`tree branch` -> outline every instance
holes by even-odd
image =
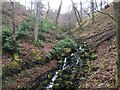
[[[114,17],[107,13],[97,10],[97,12],[102,13],[100,14],[104,14],[108,16],[113,20],[116,21]]]

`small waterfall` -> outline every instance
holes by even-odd
[[[67,58],[64,59],[64,63],[62,69],[62,70],[66,70],[65,69],[67,62]]]
[[[58,77],[58,73],[57,71],[51,81],[46,88],[46,90],[52,90],[54,82],[57,78]],[[62,69],[63,70],[65,70],[67,62],[67,58],[64,59],[64,63]]]
[[[58,76],[58,72],[56,72],[53,78],[52,79],[52,80],[48,85],[46,88],[46,90],[52,90],[52,89],[54,82]]]
[[[79,47],[76,53],[73,53],[70,55],[70,59],[72,57],[75,57],[74,63],[75,61],[74,65],[76,65],[83,60],[80,59],[80,55],[79,51],[83,51],[85,50],[81,48],[83,47]],[[45,90],[53,90],[52,87],[53,89],[54,82],[57,78],[58,77],[58,73],[57,71],[49,84],[48,84]],[[68,60],[67,59],[69,58],[64,58],[64,63],[62,67],[62,71],[66,69],[67,66],[70,66],[66,64],[69,62],[67,62]]]

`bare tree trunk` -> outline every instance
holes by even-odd
[[[103,4],[102,0],[101,0],[100,5],[101,11],[102,9],[102,2]]]
[[[47,0],[48,4],[48,9],[46,15],[46,20],[48,18],[48,14],[50,10],[50,8],[49,1]]]
[[[95,10],[99,10],[98,9],[97,1],[95,0]]]
[[[33,4],[33,0],[31,0],[31,10],[32,12]]]
[[[92,22],[93,24],[95,20],[93,19],[95,19],[94,12],[94,0],[91,0],[91,8],[92,18]]]
[[[12,6],[12,16],[11,14],[12,18],[11,16],[12,20],[13,32],[12,31],[13,39],[14,49],[16,49],[16,34],[15,21],[15,2],[10,0],[9,0]]]
[[[117,84],[119,88],[120,86],[120,0],[117,1],[119,2],[115,1],[117,2],[113,2],[114,11],[116,20],[116,26],[117,34],[116,32],[117,36],[117,57],[118,55],[117,62]]]
[[[57,14],[55,21],[56,25],[56,31],[58,31],[58,19],[61,11],[62,5],[62,0],[61,1],[61,2],[59,6],[59,8]]]
[[[79,20],[81,23],[82,21],[82,20],[79,12],[76,7],[73,8],[75,9],[77,16],[78,14]]]
[[[83,12],[82,8],[82,4],[81,0],[80,1],[80,9],[81,21],[82,19],[82,12]]]
[[[36,14],[35,23],[34,36],[34,42],[37,42],[38,36],[39,23],[40,17],[40,10],[41,6],[40,8],[41,3],[40,2],[36,2],[37,6],[36,7]]]
[[[89,13],[85,10],[83,8],[83,10],[86,14],[86,16],[87,14],[89,18],[90,17],[90,13]]]
[[[81,28],[80,19],[79,21],[80,17],[78,19],[77,12],[77,11],[73,1],[71,0],[73,7],[73,8],[75,15],[77,21],[80,29]]]

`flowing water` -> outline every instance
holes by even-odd
[[[76,65],[80,62],[81,62],[79,51],[82,50],[80,51],[84,51],[84,48],[83,50],[80,46],[79,49],[78,49],[76,54],[74,53],[72,53],[69,57],[75,57],[74,64],[75,65]],[[58,76],[58,72],[57,71],[49,84],[48,84],[45,90],[52,90],[54,83]],[[68,58],[67,57],[65,58],[64,59],[64,63],[62,67],[62,71],[66,69],[68,65],[69,66],[70,65],[66,63],[68,63]]]

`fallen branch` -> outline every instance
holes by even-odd
[[[104,14],[108,16],[113,20],[116,21],[114,17],[109,14],[105,12],[102,12],[98,10],[96,11],[102,14]]]

